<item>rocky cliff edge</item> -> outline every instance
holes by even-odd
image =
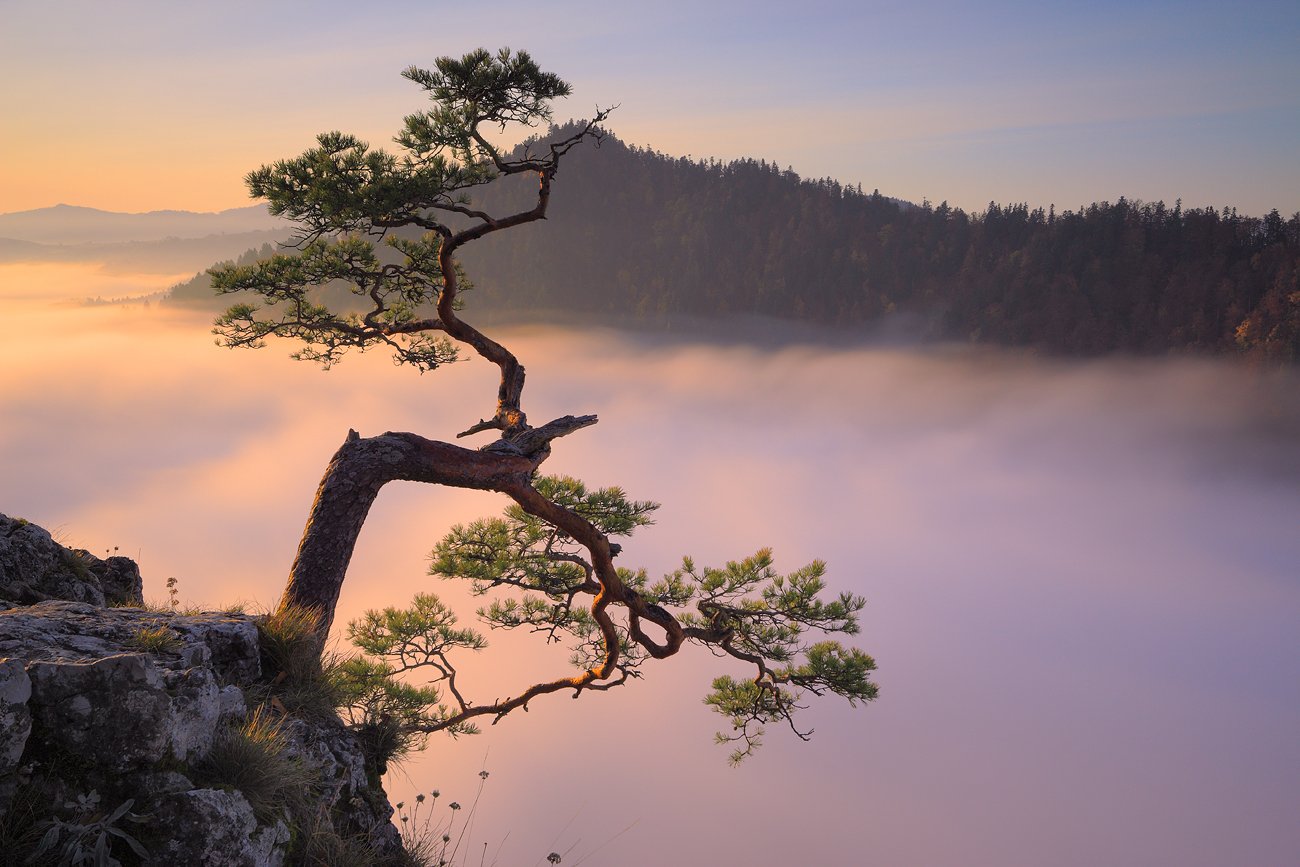
[[[0,859],[0,863],[190,865],[407,864],[379,778],[382,759],[368,755],[361,741],[330,713],[290,714],[274,692],[282,677],[265,651],[265,619],[242,613],[185,613],[145,608],[137,565],[125,557],[101,558],[63,546],[37,525],[0,514]]]

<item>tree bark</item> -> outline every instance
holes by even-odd
[[[403,480],[506,493],[522,504],[529,495],[537,496],[531,485],[532,475],[550,453],[550,441],[596,423],[596,415],[561,417],[537,428],[528,428],[476,451],[404,432],[390,432],[363,439],[353,430],[328,464],[319,487],[279,607],[311,610],[318,618],[316,633],[323,650],[355,545],[370,509],[381,488],[390,481]]]
[[[602,689],[626,681],[626,672],[613,681],[620,654],[618,630],[607,608],[614,603],[627,608],[629,636],[658,659],[678,652],[687,634],[670,613],[648,602],[621,581],[612,559],[618,549],[586,518],[542,496],[531,483],[536,469],[549,456],[551,440],[596,423],[596,416],[566,416],[536,428],[528,427],[476,451],[407,433],[390,432],[364,439],[353,430],[331,459],[320,484],[278,610],[307,610],[315,615],[314,635],[318,652],[323,652],[357,538],[380,489],[390,481],[405,480],[505,493],[526,511],[554,525],[588,548],[599,587],[590,609],[601,631],[605,652],[603,660],[580,674],[534,684],[515,697],[480,706],[460,702],[460,711],[429,730],[442,729],[486,714],[498,719],[536,696],[564,689]],[[664,629],[663,643],[651,639],[640,627],[644,619]]]
[[[365,439],[350,430],[347,439],[332,457],[319,486],[279,607],[312,610],[318,616],[317,633],[322,646],[331,626],[340,592],[361,528],[380,489],[390,481],[406,480],[485,490],[506,491],[529,487],[531,475],[547,452],[546,448],[531,456],[493,451],[476,451],[406,433],[389,432]]]

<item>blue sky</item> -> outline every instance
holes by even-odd
[[[610,125],[621,138],[677,155],[770,158],[807,176],[828,176],[905,198],[943,200],[974,210],[993,200],[1068,207],[1117,196],[1200,205],[1235,205],[1249,213],[1300,208],[1300,8],[1293,3],[703,3],[613,4],[592,2],[464,4],[433,2],[217,4],[9,2],[0,39],[1,108],[11,128],[0,148],[0,212],[65,202],[125,210],[173,207],[207,210],[244,204],[241,177],[250,167],[300,151],[322,129],[343,128],[384,144],[421,97],[397,72],[481,45],[522,47],[574,84],[575,94],[556,115],[588,115],[594,105],[621,104]]]

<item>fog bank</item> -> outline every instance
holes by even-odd
[[[670,571],[683,553],[712,565],[771,545],[783,570],[824,558],[832,587],[867,596],[859,644],[878,659],[881,699],[858,710],[814,700],[812,744],[773,729],[763,750],[737,770],[710,741],[716,720],[700,702],[718,661],[692,653],[649,668],[646,682],[574,701],[549,696],[476,738],[438,740],[390,781],[395,799],[433,788],[467,803],[484,763],[490,771],[472,837],[502,864],[537,863],[553,850],[586,864],[1197,865],[1288,863],[1299,850],[1300,732],[1300,382],[1293,373],[1254,372],[1217,361],[1062,363],[962,350],[707,342],[613,331],[516,328],[499,336],[529,367],[525,406],[535,423],[567,413],[599,413],[601,423],[559,442],[546,467],[665,504],[625,547],[621,564]],[[62,292],[53,270],[18,285],[3,271],[0,355],[0,511],[66,530],[71,542],[139,557],[150,597],[174,574],[185,601],[215,607],[239,598],[270,605],[278,595],[321,471],[347,431],[409,430],[444,440],[493,410],[494,369],[476,360],[420,377],[376,355],[351,358],[330,374],[287,360],[288,345],[241,353],[213,347],[202,317],[141,307],[81,308],[53,304],[57,298],[108,295],[89,273],[60,272],[83,291]],[[492,495],[395,484],[384,491],[364,532],[342,601],[339,622],[429,588],[473,611],[462,589],[424,577],[425,555],[449,525],[493,513],[504,504]],[[497,637],[464,680],[485,699],[517,691],[531,672],[564,670],[564,654]]]

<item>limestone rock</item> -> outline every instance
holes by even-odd
[[[48,531],[27,521],[0,514],[0,599],[12,603],[29,604],[49,599],[60,599],[102,606],[108,604],[142,604],[142,582],[137,565],[126,557],[112,557],[102,560],[81,549],[70,549],[56,542]]]
[[[284,862],[284,844],[289,841],[289,831],[283,823],[259,828],[251,806],[241,793],[212,789],[192,789],[166,795],[158,800],[152,812],[154,822],[170,831],[167,841],[154,847],[146,864],[155,867],[188,864],[210,867],[278,867]]]
[[[304,860],[307,848],[336,853],[358,844],[378,863],[406,863],[374,760],[368,757],[359,738],[334,717],[322,719],[283,718],[284,754],[308,772],[311,805],[286,806],[273,816],[256,814],[242,791],[214,776],[215,752],[274,688],[263,671],[258,618],[238,613],[185,614],[132,607],[103,607],[104,600],[140,602],[139,571],[126,557],[101,560],[60,546],[41,528],[0,515],[0,819],[39,810],[40,819],[58,819],[70,827],[95,823],[121,809],[118,827],[148,849],[147,865],[212,865],[216,867],[275,867]],[[137,863],[137,856],[115,836],[112,854],[127,864]],[[33,826],[25,842],[28,855],[42,832]],[[2,865],[12,852],[0,851]]]
[[[97,579],[108,605],[143,605],[143,581],[138,565],[132,560],[123,556],[112,556],[102,560],[84,551],[78,551],[90,571]]]
[[[261,675],[259,634],[253,617],[239,614],[204,613],[171,620],[171,625],[187,644],[195,644],[206,648],[210,658],[204,664],[210,667],[223,682],[245,685],[255,682]]]
[[[143,654],[120,654],[93,661],[33,661],[27,668],[32,684],[32,706],[37,738],[46,750],[59,750],[81,756],[111,771],[122,771],[157,763],[167,754],[173,715],[160,673]],[[111,705],[113,713],[104,712]]]
[[[28,704],[31,693],[31,684],[21,661],[16,659],[0,659],[0,816],[5,812],[18,784],[17,774],[31,730],[31,716]]]
[[[12,774],[17,768],[31,730],[31,716],[27,705],[31,694],[31,683],[20,659],[0,659],[0,776]]]
[[[375,769],[368,765],[356,735],[338,724],[328,725],[293,719],[285,728],[290,755],[319,770],[325,800],[338,806],[331,816],[324,817],[334,831],[344,837],[350,836],[368,839],[377,852],[401,852],[400,835],[390,821],[394,811],[386,797],[379,796],[373,775]]]

